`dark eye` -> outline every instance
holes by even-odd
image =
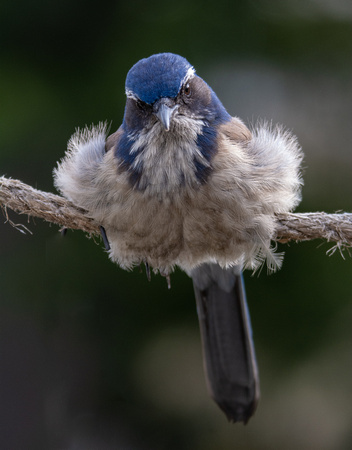
[[[184,94],[188,97],[190,97],[191,93],[191,88],[189,83],[187,83],[184,87]]]
[[[142,110],[143,108],[144,110],[144,106],[143,103],[139,100],[138,99],[135,103],[138,109]]]
[[[150,105],[149,105],[142,101],[138,99],[136,102],[136,105],[138,109],[142,112],[146,112],[147,111],[151,108]]]

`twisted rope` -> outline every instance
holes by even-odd
[[[23,225],[15,225],[8,218],[7,207],[18,213],[40,218],[44,220],[58,225],[64,228],[81,230],[91,234],[99,234],[99,224],[87,216],[86,211],[77,207],[61,196],[38,190],[18,180],[0,177],[0,204],[5,212],[5,216],[11,224],[23,231],[28,229]],[[342,213],[328,214],[324,212],[315,212],[313,213],[296,213],[278,214],[275,240],[285,243],[292,241],[304,241],[316,239],[320,239],[336,243],[335,248],[352,247],[352,213]]]

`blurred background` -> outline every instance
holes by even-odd
[[[191,281],[182,272],[173,273],[170,292],[164,279],[154,276],[150,284],[138,269],[128,274],[109,261],[102,244],[75,230],[62,239],[58,227],[9,212],[12,222],[25,224],[33,234],[22,234],[10,226],[3,214],[0,226],[0,447],[7,450],[216,449],[352,449],[352,312],[351,277],[352,261],[349,253],[326,255],[332,244],[316,241],[279,247],[286,253],[283,269],[272,276],[245,274],[260,373],[262,397],[257,412],[246,426],[230,424],[208,395],[204,381],[198,325]],[[351,211],[352,207],[352,3],[348,0],[300,0],[184,1],[138,0],[120,1],[63,0],[59,2],[3,0],[0,5],[0,174],[19,179],[39,189],[54,192],[52,170],[65,151],[67,141],[76,128],[106,120],[114,131],[121,123],[124,107],[124,81],[127,71],[139,59],[158,52],[171,51],[185,56],[217,93],[230,113],[250,124],[263,117],[284,124],[297,135],[305,153],[303,200],[298,211]]]

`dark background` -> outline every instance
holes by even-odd
[[[351,259],[349,253],[325,255],[334,244],[315,242],[279,246],[287,254],[281,271],[273,275],[245,276],[260,369],[262,398],[257,412],[247,426],[230,424],[208,396],[204,380],[197,320],[191,281],[179,271],[172,276],[170,292],[164,279],[155,276],[149,284],[144,273],[122,271],[109,261],[100,241],[89,240],[81,231],[69,232],[63,240],[57,227],[8,211],[12,222],[25,224],[34,234],[21,234],[2,218],[0,229],[0,447],[7,450],[214,449],[350,449],[352,445],[352,338]],[[325,0],[161,1],[95,2],[87,0],[63,0],[59,2],[3,0],[0,5],[0,174],[21,180],[37,188],[53,192],[52,170],[65,151],[66,143],[76,127],[107,120],[115,131],[122,119],[124,107],[124,79],[129,68],[141,58],[164,50],[184,55],[214,89],[230,113],[251,124],[261,117],[283,123],[297,135],[305,153],[305,186],[299,211],[351,211],[352,127],[352,4],[347,0]]]

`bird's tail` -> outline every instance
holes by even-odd
[[[246,423],[253,414],[259,399],[259,381],[250,321],[241,271],[237,268],[223,269],[218,264],[204,264],[192,271],[191,275],[193,280],[203,348],[204,363],[208,387],[214,400],[225,413],[229,420],[235,422],[241,421]]]

